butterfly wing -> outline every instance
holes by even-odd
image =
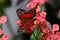
[[[26,10],[22,9],[19,9],[21,8],[17,9],[16,14],[17,12],[17,14],[20,19],[20,15]]]
[[[19,27],[18,32],[20,32],[30,25],[34,23],[32,22],[36,19],[33,19],[31,20],[25,24],[23,24]],[[22,26],[23,26],[23,27],[22,28]]]
[[[19,32],[25,28],[26,28],[26,26],[30,25],[35,19],[34,20],[35,14],[33,11],[27,11],[19,9],[17,12],[17,14],[20,20],[21,18],[22,22],[22,25],[19,27],[18,32]]]

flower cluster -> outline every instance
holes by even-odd
[[[58,32],[59,31],[59,25],[58,24],[54,24],[51,26],[51,24],[46,20],[47,13],[42,8],[41,6],[47,2],[47,0],[31,0],[31,2],[30,2],[27,5],[28,8],[32,9],[35,8],[35,12],[36,12],[35,16],[31,19],[31,20],[28,20],[29,21],[28,23],[32,23],[25,27],[24,25],[25,29],[24,29],[26,33],[31,34],[34,32],[34,30],[37,28],[37,30],[38,32],[37,32],[37,35],[34,35],[36,40],[37,39],[38,40],[37,38],[40,36],[36,36],[41,33],[40,32],[42,32],[42,36],[41,36],[42,37],[41,40],[60,40],[60,32]],[[19,20],[17,21],[17,24],[22,25],[22,20]],[[30,21],[35,18],[35,20],[33,22]],[[24,20],[24,21],[27,21],[27,20]],[[24,16],[25,17],[26,15]],[[37,4],[39,4],[37,5]],[[28,17],[29,18],[29,16]],[[36,7],[37,6],[37,7]],[[35,8],[36,7],[36,8]],[[60,12],[60,11],[59,11]],[[26,24],[27,24],[27,23]],[[50,28],[51,27],[51,28]],[[39,40],[40,40],[40,39]]]
[[[39,10],[39,11],[39,12],[36,13],[36,21],[33,23],[37,25],[38,23],[40,25],[38,29],[39,32],[38,33],[42,31],[42,36],[41,40],[60,40],[60,34],[59,36],[60,32],[56,32],[59,31],[59,25],[58,24],[54,24],[52,25],[52,29],[50,29],[50,23],[45,19],[47,14],[45,11],[41,11],[40,12],[41,8],[40,8],[40,11],[39,8],[38,10],[36,10],[37,12]]]
[[[4,30],[3,31],[0,27],[0,37],[1,35],[0,40],[8,40],[9,38],[9,34],[3,34]]]
[[[44,4],[49,0],[32,0],[27,4],[27,8],[32,8],[30,9],[34,8],[39,4]]]
[[[60,34],[59,36],[60,32],[55,32],[59,30],[59,25],[57,24],[53,24],[52,28],[53,27],[51,30],[46,30],[48,31],[44,30],[47,31],[43,33],[42,38],[41,40],[51,40],[49,39],[54,40],[59,40],[60,38]]]
[[[1,16],[0,19],[0,40],[8,40],[9,36],[9,34],[3,34],[4,30],[3,30],[1,25],[5,24],[7,21],[7,17],[5,16]]]

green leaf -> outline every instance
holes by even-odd
[[[37,28],[36,28],[31,36],[30,40],[36,40],[37,36],[36,38],[37,32]]]
[[[0,23],[0,27],[2,30],[2,25]],[[2,38],[3,34],[1,36],[0,34],[0,38]]]
[[[36,28],[30,38],[30,40],[40,40],[42,36],[42,32],[38,33],[38,28]]]
[[[42,32],[40,32],[38,36],[38,40],[41,40],[42,36]]]
[[[2,25],[0,23],[0,28],[2,28]]]
[[[37,30],[38,32],[37,27],[34,32],[35,35],[37,35]]]
[[[30,40],[36,40],[33,34],[32,33]]]

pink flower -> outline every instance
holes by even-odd
[[[47,0],[39,0],[39,4],[43,4],[47,2]]]
[[[43,4],[47,2],[49,0],[30,0],[38,4]]]
[[[43,12],[40,13],[40,15],[42,18],[46,18],[47,13],[43,11]]]
[[[39,15],[40,14],[36,13],[36,17],[39,17]]]
[[[38,24],[39,22],[40,21],[36,20],[35,19],[34,24]]]
[[[49,30],[47,34],[48,34],[48,36],[46,40],[54,40],[55,36],[54,31],[53,30]]]
[[[36,27],[36,25],[34,25],[30,27],[32,28],[30,29],[33,29],[33,31]]]
[[[55,37],[59,39],[60,37],[60,32],[56,32],[56,33]]]
[[[50,40],[52,38],[48,37],[47,38],[46,40]]]
[[[36,14],[37,13],[41,11],[41,8],[38,6],[36,10]]]
[[[44,4],[45,2],[45,0],[40,0],[40,4]]]
[[[60,40],[60,38],[58,39],[59,40]]]
[[[0,35],[4,34],[3,33],[3,30],[0,28]]]
[[[44,33],[42,36],[41,40],[46,40],[46,37],[47,39],[49,35],[48,34],[48,33]]]
[[[18,25],[21,25],[21,22],[23,21],[19,20],[16,22]]]
[[[49,33],[49,38],[50,36],[53,40],[55,37],[55,35],[53,30],[49,30],[49,31],[48,35]]]
[[[3,40],[1,37],[0,40]]]
[[[53,30],[49,30],[49,32],[50,36],[54,35],[54,31]]]
[[[39,21],[41,20],[38,18],[40,18],[39,14],[36,14],[36,20]]]
[[[0,24],[5,24],[7,21],[7,17],[6,16],[2,16],[1,18],[0,16]]]
[[[37,20],[42,22],[46,20],[40,16],[37,14],[36,13],[36,18]]]
[[[49,27],[47,27],[43,29],[43,32],[46,33],[49,31]]]
[[[3,40],[8,40],[9,39],[9,35],[8,34],[4,34],[2,37]]]
[[[57,24],[53,24],[53,29],[54,31],[58,31],[59,29],[59,25]]]
[[[27,8],[28,8],[32,9],[36,7],[38,5],[34,2],[31,2],[27,4]]]
[[[31,0],[32,2],[39,3],[39,0]]]
[[[59,12],[60,14],[60,9]]]
[[[32,0],[27,4],[27,8],[30,8],[31,9],[36,7],[38,3],[39,4],[43,4],[47,2],[47,0]]]
[[[45,21],[45,19],[41,17],[39,17],[39,19],[41,22]]]
[[[45,40],[55,40],[51,38],[52,37],[47,37],[47,39]]]

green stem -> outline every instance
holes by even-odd
[[[38,40],[41,40],[42,34],[42,30],[39,34],[38,32]]]
[[[0,24],[0,28],[2,29],[2,24]]]
[[[0,24],[0,28],[2,29],[2,24]],[[4,34],[0,35],[0,38],[2,38],[2,35]]]
[[[41,40],[42,32],[40,29],[40,24],[41,23],[37,24],[37,36],[36,34],[37,40]],[[38,31],[39,29],[39,33]],[[40,35],[40,39],[39,37]]]

